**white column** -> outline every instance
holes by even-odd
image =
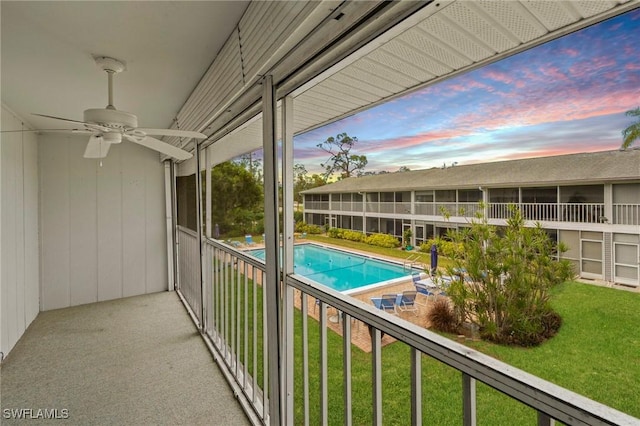
[[[294,272],[293,252],[294,242],[294,199],[293,188],[294,184],[293,167],[293,98],[288,96],[283,99],[282,106],[282,150],[283,154],[282,167],[283,206],[282,210],[284,226],[283,232],[284,250],[283,266],[285,277]],[[281,344],[284,351],[284,367],[283,372],[285,420],[285,424],[294,424],[294,373],[293,369],[294,361],[294,313],[295,309],[294,302],[294,288],[285,285],[285,296],[283,310],[284,314],[283,319],[284,323],[283,338]]]
[[[172,163],[169,159],[164,162],[165,184],[165,197],[166,219],[167,258],[167,273],[168,291],[172,291],[175,289],[174,256],[174,228],[173,205],[174,201],[173,192],[173,184]]]
[[[211,168],[212,170],[213,156],[211,150],[211,146],[205,149],[205,165],[206,169],[205,174],[205,218],[206,236],[211,239],[213,234],[212,225],[212,189],[211,184],[212,175]]]
[[[282,419],[280,345],[280,261],[278,218],[279,211],[278,206],[277,144],[276,137],[276,116],[275,93],[272,76],[268,75],[263,78],[263,95],[262,100],[264,173],[265,247],[265,277],[264,290],[266,294],[266,313],[267,355],[269,386],[269,411],[270,425],[283,425]]]
[[[200,327],[203,332],[205,330],[206,312],[206,290],[203,267],[203,250],[202,227],[202,206],[201,175],[202,165],[200,149],[196,142],[194,153],[196,168],[195,176],[196,200],[196,228],[198,244],[198,263],[199,277],[201,288],[201,310],[198,314],[200,317]]]

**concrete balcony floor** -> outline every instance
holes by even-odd
[[[51,420],[57,424],[122,424],[248,425],[249,421],[211,356],[175,292],[164,292],[44,312],[40,313],[3,363],[1,370],[1,424],[11,424],[15,421],[7,418],[7,409],[31,409],[29,416],[36,416],[39,409],[57,409],[58,418],[67,410],[68,420]]]

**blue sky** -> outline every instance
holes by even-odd
[[[321,173],[319,163],[327,161],[327,155],[315,146],[327,138],[343,132],[360,139],[352,152],[366,155],[369,162],[365,171],[397,171],[402,165],[414,170],[458,163],[458,165],[522,158],[617,149],[621,143],[621,130],[633,121],[623,113],[640,105],[640,8],[623,15],[558,39],[482,68],[413,93],[294,138],[294,162],[303,164],[310,173]]]

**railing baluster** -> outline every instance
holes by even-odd
[[[475,379],[464,372],[462,375],[463,409],[463,425],[468,426],[476,426],[477,422],[476,417],[476,386]]]
[[[262,313],[263,345],[263,351],[262,353],[263,359],[263,413],[265,420],[269,415],[269,398],[277,398],[277,395],[268,395],[269,383],[268,352],[268,331],[266,325],[266,321],[272,321],[274,320],[267,317],[267,293],[264,289],[264,285],[266,281],[266,272],[260,270],[262,287],[262,307],[263,305]],[[271,372],[275,375],[279,372]]]
[[[328,424],[328,393],[327,372],[328,368],[327,353],[327,305],[321,301],[319,310],[320,328],[320,377],[319,384],[320,382],[320,424],[324,426]]]
[[[303,292],[301,292],[302,337],[302,353],[303,361],[302,359],[303,392],[304,425],[309,426],[309,368],[308,357],[309,353],[308,346],[308,296]]]
[[[236,364],[236,376],[238,376],[240,369],[241,349],[241,345],[240,343],[242,334],[241,332],[242,320],[241,322],[242,312],[241,306],[242,298],[242,275],[240,261],[238,258],[235,259],[236,263],[236,342],[235,346]]]
[[[381,356],[381,332],[376,328],[372,328],[371,336],[372,354],[371,363],[372,361],[372,378],[373,384],[372,388],[373,418],[373,425],[382,426],[382,379]]]
[[[253,401],[255,404],[258,400],[257,392],[258,384],[257,378],[258,374],[257,366],[258,364],[257,358],[258,356],[258,329],[257,324],[258,318],[257,287],[257,281],[256,270],[258,269],[253,266],[251,267],[252,272],[251,275],[253,279],[253,302],[252,306],[253,314],[253,333],[252,337],[253,349],[253,364],[252,373],[253,383],[252,387],[253,393]]]
[[[244,344],[243,375],[243,386],[246,390],[248,383],[247,374],[248,376],[249,352],[249,316],[248,314],[249,310],[249,306],[248,302],[249,298],[248,273],[249,268],[247,263],[243,261],[244,285],[244,334],[243,338]]]
[[[422,423],[422,389],[421,385],[422,383],[421,362],[422,356],[421,352],[414,348],[411,348],[411,414],[412,418],[411,423],[414,426],[420,426]]]
[[[343,313],[343,362],[343,375],[344,409],[344,424],[347,426],[352,426],[352,392],[351,369],[351,316],[345,313]]]
[[[538,412],[537,422],[538,426],[554,426],[555,424],[555,420],[553,419],[548,415],[539,411]]]

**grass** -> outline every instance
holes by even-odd
[[[564,322],[558,335],[536,348],[522,348],[502,346],[485,342],[470,342],[470,346],[482,352],[583,395],[636,417],[640,417],[640,335],[637,330],[640,319],[640,300],[638,294],[572,282],[558,287],[554,293],[554,306],[563,317]],[[461,377],[459,372],[425,356],[422,373],[424,422],[428,424],[456,425],[461,423]],[[398,342],[382,348],[383,394],[383,416],[385,424],[410,424],[410,347]],[[477,385],[478,423],[495,425],[536,424],[536,414],[533,410],[482,384]],[[353,408],[354,424],[371,424],[371,372],[370,355],[352,346]],[[329,366],[328,370],[329,392],[329,424],[342,423],[343,408],[342,393],[342,337],[329,331],[328,340]],[[310,319],[309,340],[311,396],[310,413],[312,423],[319,418],[318,323]],[[301,384],[301,331],[297,327],[296,338],[296,376],[295,387],[297,420],[301,421],[302,407]]]

